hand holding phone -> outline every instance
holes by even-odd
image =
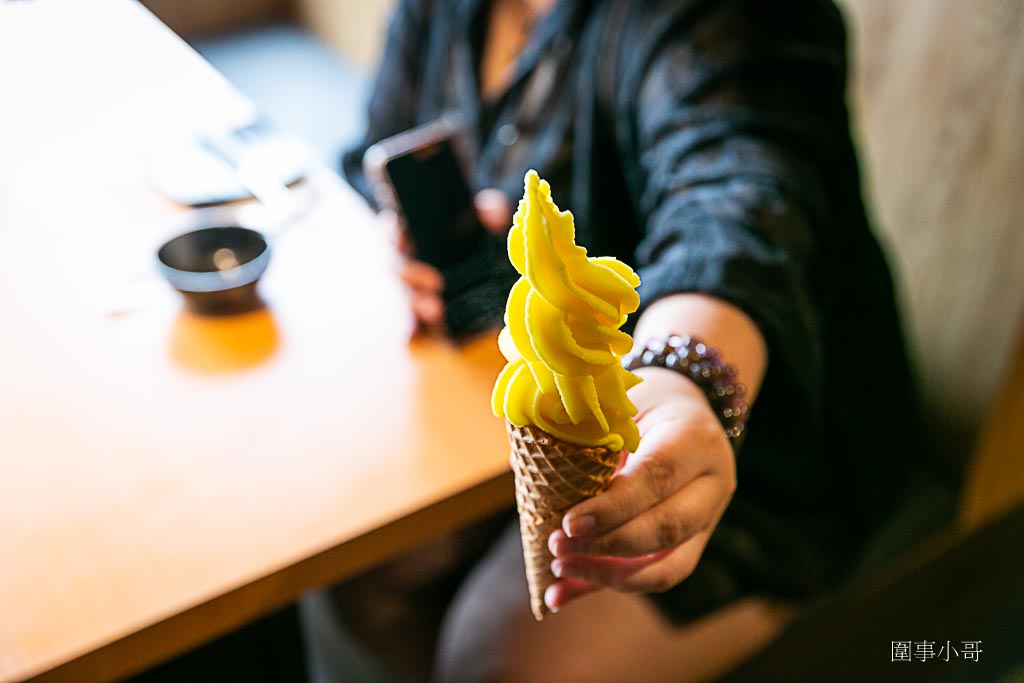
[[[394,235],[394,242],[400,256],[395,270],[406,289],[416,324],[416,332],[432,333],[443,330],[445,317],[444,291],[445,287],[444,278],[440,270],[415,258],[411,244],[404,229],[399,225],[398,217],[392,212],[380,215],[385,228]],[[488,188],[480,191],[473,196],[479,220],[491,234],[488,239],[504,240],[512,219],[513,205],[504,193],[496,189]]]
[[[364,155],[364,169],[380,205],[396,212],[402,220],[418,259],[443,271],[469,257],[487,232],[477,217],[472,194],[452,143],[456,130],[453,123],[444,119],[388,138],[371,146]]]
[[[504,301],[515,276],[505,257],[505,233],[511,222],[511,204],[497,189],[480,192],[481,204],[479,213],[474,195],[463,175],[453,143],[456,128],[449,121],[439,121],[387,139],[371,147],[364,156],[364,168],[381,206],[395,212],[404,230],[405,255],[422,262],[406,261],[398,272],[410,291],[414,314],[423,326],[433,327],[442,315],[445,329],[452,337],[463,339],[488,329],[500,327]],[[420,277],[427,267],[432,267],[441,279]],[[481,220],[482,216],[492,229],[490,233]]]

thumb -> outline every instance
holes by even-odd
[[[511,224],[512,213],[512,203],[506,195],[499,190],[491,188],[479,191],[474,198],[474,204],[480,221],[490,232],[500,235],[508,231]]]

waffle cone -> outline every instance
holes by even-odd
[[[518,427],[506,421],[508,437],[511,448],[510,461],[515,477],[516,495],[532,612],[539,622],[548,611],[543,599],[545,591],[555,580],[550,568],[552,557],[547,546],[549,534],[561,525],[563,513],[575,504],[601,493],[607,488],[616,469],[620,453],[607,448],[582,446],[564,441],[535,426]]]

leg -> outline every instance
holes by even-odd
[[[644,597],[602,591],[580,598],[558,614],[536,623],[530,613],[518,529],[510,529],[462,587],[443,625],[435,675],[439,683],[532,681],[589,682],[634,680],[653,681],[701,681],[719,677],[762,648],[776,636],[792,614],[792,609],[763,599],[751,598],[729,605],[698,621],[678,628],[668,623]]]
[[[303,600],[303,615],[310,649],[309,656],[317,680],[364,680],[372,676],[352,676],[351,671],[380,671],[372,680],[390,680],[401,677],[407,680],[426,680],[431,669],[439,627],[454,594],[472,565],[487,551],[515,511],[503,511],[491,517],[423,544],[407,554]]]

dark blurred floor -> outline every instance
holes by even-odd
[[[127,680],[131,683],[222,683],[228,681],[243,681],[250,683],[302,682],[308,679],[297,607],[289,606],[223,637]]]
[[[1005,515],[968,536],[941,539],[917,549],[886,570],[871,574],[803,615],[785,635],[727,679],[731,683],[791,680],[836,682],[855,681],[1018,683],[1024,679],[1024,504]],[[932,640],[936,652],[948,643],[960,654],[917,659],[921,646],[913,645],[910,661],[892,661],[893,641],[919,643]],[[962,641],[980,641],[980,654],[975,658],[964,657]]]

